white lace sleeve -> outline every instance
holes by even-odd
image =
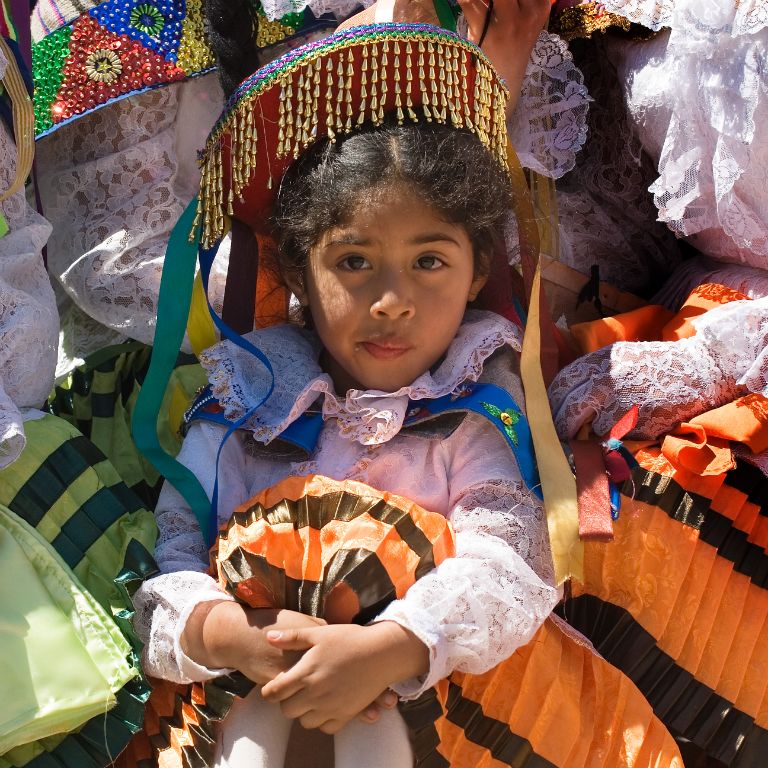
[[[8,232],[0,238],[0,469],[17,458],[24,446],[23,419],[20,409],[29,406],[41,406],[52,388],[55,367],[58,335],[58,316],[54,296],[43,262],[41,251],[51,230],[50,224],[27,205],[23,188],[0,203],[0,210],[8,226]],[[0,122],[0,194],[9,189],[15,179],[17,154],[14,142],[4,123]],[[6,61],[0,52],[0,77],[5,73]]]
[[[574,167],[576,154],[584,144],[587,134],[587,116],[590,98],[584,83],[584,77],[575,65],[566,43],[558,36],[542,30],[533,48],[517,105],[508,122],[509,134],[522,165],[551,178],[559,178]]]
[[[639,409],[639,421],[631,436],[640,439],[656,439],[679,423],[750,392],[765,393],[768,389],[768,298],[752,301],[739,301],[719,307],[692,321],[698,331],[695,336],[674,342],[619,342],[581,357],[562,370],[550,385],[549,396],[558,433],[564,439],[572,437],[582,425],[594,417],[593,428],[597,434],[605,434],[621,416],[635,404]]]
[[[145,671],[150,675],[178,682],[209,679],[226,671],[203,668],[185,655],[181,649],[180,638],[189,615],[198,604],[209,601],[231,599],[206,572],[208,565],[208,551],[196,519],[184,500],[170,484],[166,483],[161,493],[156,512],[159,534],[155,555],[162,574],[144,583],[134,596],[136,630],[145,645],[143,661]],[[177,459],[196,474],[210,498],[212,492],[217,451],[223,435],[222,429],[212,424],[198,423],[192,426]],[[220,465],[219,522],[227,520],[233,507],[245,500],[245,457],[235,435],[225,444]]]
[[[451,474],[451,522],[455,533],[456,556],[448,559],[413,585],[402,600],[393,601],[376,620],[393,620],[412,631],[429,648],[430,672],[422,678],[402,682],[393,689],[404,698],[413,698],[455,670],[476,673],[487,671],[528,642],[558,601],[545,518],[541,503],[523,487],[507,447],[492,426],[485,424],[470,434],[461,428],[446,442],[463,441],[465,455]],[[488,479],[480,480],[485,465]]]

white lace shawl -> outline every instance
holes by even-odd
[[[632,126],[659,169],[656,179],[650,187],[659,217],[678,237],[684,237],[705,254],[729,262],[764,267],[768,264],[768,198],[765,194],[768,171],[768,4],[761,0],[605,0],[605,8],[653,29],[667,28],[650,40],[633,42],[606,37],[609,57],[619,72]]]
[[[40,190],[44,209],[54,228],[48,247],[49,269],[72,301],[63,301],[62,324],[67,333],[57,374],[64,374],[91,352],[129,337],[151,344],[154,337],[160,279],[168,237],[185,206],[196,194],[199,178],[196,155],[220,111],[223,99],[215,73],[122,99],[81,118],[40,140],[37,146]],[[211,274],[211,301],[220,312],[228,251],[224,248]]]
[[[673,342],[618,342],[581,357],[559,372],[550,386],[549,395],[556,427],[562,439],[572,438],[582,425],[594,419],[593,428],[597,434],[604,434],[634,405],[639,406],[639,422],[630,437],[641,439],[656,439],[681,422],[749,393],[768,394],[768,297],[758,300],[733,302],[714,309],[691,321],[696,329],[696,336]]]
[[[424,507],[449,517],[456,533],[457,554],[418,581],[401,600],[393,602],[378,619],[394,620],[413,631],[430,649],[430,673],[423,679],[403,682],[397,689],[402,696],[413,697],[455,669],[479,673],[497,664],[529,640],[557,602],[545,519],[541,503],[524,487],[516,464],[499,432],[483,418],[471,413],[451,436],[443,441],[405,433],[396,435],[384,443],[366,445],[341,433],[339,418],[327,418],[316,451],[308,461],[294,462],[248,452],[249,438],[238,432],[224,447],[220,464],[219,523],[226,521],[234,507],[286,476],[319,473],[339,479],[355,479],[410,498]],[[166,484],[156,511],[160,536],[155,554],[163,574],[145,583],[135,596],[136,627],[145,644],[144,661],[148,674],[179,681],[208,679],[222,672],[199,667],[181,651],[180,638],[190,612],[202,601],[229,599],[205,572],[208,564],[207,551],[196,521],[177,492]],[[224,430],[210,423],[194,423],[179,458],[196,473],[210,495],[213,484],[213,467]],[[474,363],[469,359],[465,368],[454,370],[453,387],[475,375]]]
[[[25,444],[22,409],[31,406],[41,406],[52,388],[58,336],[58,317],[54,295],[40,254],[50,232],[50,225],[26,203],[24,191],[20,190],[0,204],[0,208],[10,230],[0,241],[0,469],[8,465],[17,458]],[[8,189],[14,181],[17,155],[14,142],[4,123],[0,122],[0,192]],[[0,78],[5,73],[6,61],[0,52]]]

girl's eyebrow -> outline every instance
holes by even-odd
[[[430,232],[417,235],[408,241],[409,244],[418,245],[439,242],[447,242],[459,246],[461,245],[458,240],[444,232]],[[326,246],[345,245],[368,246],[372,245],[374,241],[369,238],[362,237],[354,233],[341,234],[326,242]]]

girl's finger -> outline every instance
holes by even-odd
[[[398,696],[392,690],[384,690],[376,699],[374,703],[379,707],[386,709],[392,709],[398,704]]]
[[[379,708],[375,703],[366,708],[363,712],[358,715],[358,719],[365,723],[372,724],[376,722],[380,719],[380,713]]]
[[[311,629],[291,629],[287,630],[271,630],[267,632],[267,640],[274,646],[286,650],[306,650],[312,647],[311,634]]]
[[[303,677],[294,673],[295,667],[287,671],[279,674],[273,679],[262,687],[261,694],[265,700],[275,702],[282,702],[294,695],[303,689],[305,684],[303,680]]]

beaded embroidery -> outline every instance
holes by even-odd
[[[61,124],[121,97],[204,73],[212,69],[216,62],[205,38],[202,0],[106,0],[100,3],[81,2],[82,14],[66,21],[33,45],[35,132],[38,138]],[[289,15],[277,21],[269,21],[261,13],[255,43],[261,48],[276,44],[300,32],[305,23],[305,12]]]

